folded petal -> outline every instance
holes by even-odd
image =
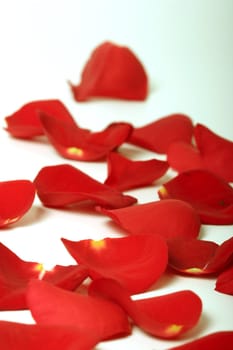
[[[12,136],[20,138],[34,138],[32,137],[43,135],[44,131],[39,118],[39,113],[43,112],[44,114],[52,116],[58,120],[62,120],[68,123],[73,124],[74,122],[72,117],[67,109],[64,104],[60,100],[43,100],[33,101],[28,103],[24,105],[10,116],[4,117],[7,125],[5,129],[9,132]]]
[[[184,141],[190,144],[193,133],[193,124],[191,119],[187,116],[183,114],[172,114],[154,121],[154,122],[148,124],[134,129],[130,137],[129,142],[133,144],[155,152],[165,154],[167,152],[169,145],[176,141]]]
[[[93,278],[105,277],[114,279],[118,281],[132,294],[142,292],[146,290],[160,278],[167,266],[167,245],[165,241],[161,236],[145,234],[146,235],[137,235],[118,238],[106,238],[97,241],[89,239],[73,242],[66,239],[61,239],[68,251],[77,262],[89,269],[90,276]]]
[[[35,197],[35,185],[31,181],[27,180],[14,180],[8,181],[0,182],[0,228],[7,226],[16,222],[17,221],[28,212],[32,205]]]
[[[151,184],[165,174],[169,167],[167,162],[165,161],[155,159],[134,161],[127,158],[116,152],[111,152],[108,156],[107,161],[108,171],[108,175],[104,183],[121,191],[132,189],[133,188],[146,186]]]
[[[202,223],[209,224],[233,224],[233,188],[223,179],[208,170],[195,169],[181,173],[166,183],[159,189],[158,194],[161,199],[166,199],[170,198],[183,200],[191,204],[196,209],[200,216]]]
[[[46,282],[37,280],[32,280],[28,286],[27,299],[28,305],[33,317],[38,324],[51,325],[59,325],[74,326],[80,332],[84,332],[90,334],[95,339],[104,340],[109,338],[121,336],[130,334],[131,331],[129,322],[126,314],[119,306],[112,302],[104,299],[92,296],[66,291],[60,288],[54,286]]]
[[[79,85],[70,84],[71,89],[74,97],[79,102],[88,100],[94,97],[106,97],[130,100],[145,100],[148,93],[148,78],[145,70],[141,62],[132,51],[132,50],[127,47],[117,45],[111,42],[104,42],[95,48],[83,69],[81,77],[81,81]]]
[[[122,193],[108,186],[101,183],[84,173],[80,170],[68,164],[61,164],[63,165],[48,166],[41,169],[34,180],[38,196],[43,204],[50,207],[63,207],[71,205],[75,205],[80,202],[89,200],[101,206],[113,208],[117,208],[131,205],[137,201],[136,198],[122,194]]]
[[[7,350],[7,349],[22,350],[40,350],[43,348],[47,350],[90,350],[94,348],[97,342],[91,334],[83,333],[79,333],[75,327],[51,325],[41,325],[17,323],[15,322],[0,321],[0,340],[1,348]]]
[[[141,328],[144,331],[154,336],[168,339],[175,338],[179,336],[195,326],[198,322],[200,318],[202,310],[202,303],[200,298],[193,292],[188,290],[171,293],[166,295],[153,297],[142,299],[132,300],[130,295],[120,284],[113,280],[107,279],[100,279],[93,281],[89,288],[90,295],[98,295],[115,302],[122,307],[132,320],[134,324]]]
[[[131,234],[144,234],[146,233],[162,235],[166,240],[173,237],[197,237],[200,229],[200,220],[198,215],[194,208],[186,202],[174,199],[169,199],[165,201],[157,201],[140,204],[126,208],[122,208],[110,210],[103,208],[99,211],[108,216],[125,231]]]
[[[218,277],[216,283],[215,290],[221,293],[226,294],[233,295],[233,266],[227,270],[223,271]]]
[[[202,169],[204,168],[203,161],[201,155],[199,151],[195,146],[190,143],[189,143],[182,141],[178,141],[171,143],[167,151],[167,162],[169,163],[170,167],[180,173],[188,170],[195,169]]]

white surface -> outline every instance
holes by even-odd
[[[0,117],[2,126],[5,117],[26,103],[34,100],[48,98],[59,98],[64,102],[80,125],[95,130],[101,129],[112,121],[119,120],[131,121],[136,127],[171,113],[182,112],[191,116],[195,122],[203,123],[214,131],[229,139],[233,140],[233,106],[232,102],[233,82],[233,2],[229,0],[153,0],[37,0],[0,0]],[[16,224],[0,232],[0,241],[11,249],[23,259],[55,264],[67,264],[74,263],[60,241],[60,237],[76,240],[92,237],[117,236],[117,231],[108,225],[109,219],[100,215],[90,215],[84,212],[71,212],[44,208],[36,198],[33,206],[27,215]],[[129,46],[140,58],[146,67],[151,83],[151,90],[148,100],[144,102],[106,101],[105,100],[78,104],[72,98],[67,83],[68,79],[77,84],[82,69],[92,49],[105,40],[109,40]],[[135,328],[131,337],[99,344],[98,350],[139,349],[155,350],[166,349],[214,331],[233,329],[232,297],[214,291],[215,279],[187,278],[173,275],[168,279],[165,275],[150,293],[156,295],[183,289],[191,289],[199,294],[203,302],[203,315],[199,325],[179,341],[165,341],[147,336]],[[24,178],[33,180],[42,166],[68,162],[60,157],[49,144],[13,139],[2,129],[0,129],[0,156],[1,162],[0,181]],[[205,226],[202,231],[202,237],[219,243],[232,236],[233,226]],[[106,176],[106,163],[92,163],[70,162],[102,182]],[[140,203],[156,199],[156,186],[128,192],[138,198]],[[29,312],[0,312],[0,319],[28,322],[32,322]],[[142,151],[137,153],[133,147],[125,146],[121,150],[139,160],[157,156],[151,153]]]

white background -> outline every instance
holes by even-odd
[[[195,123],[199,122],[204,124],[215,132],[229,139],[233,140],[233,0],[97,0],[0,0],[0,119],[1,123],[0,136],[0,181],[24,178],[32,180],[43,166],[68,162],[60,157],[50,145],[45,142],[24,141],[11,138],[3,129],[5,116],[11,114],[25,103],[39,99],[58,98],[65,103],[80,126],[98,130],[117,120],[131,121],[136,127],[171,113],[181,112],[190,116]],[[51,264],[68,264],[74,262],[58,239],[62,237],[77,240],[91,237],[118,236],[117,228],[112,229],[107,218],[99,215],[76,211],[70,212],[43,208],[37,198],[32,208],[22,220],[8,228],[0,231],[0,240],[25,260],[39,261]],[[106,100],[78,103],[73,100],[67,82],[78,83],[82,69],[92,50],[105,40],[128,46],[136,53],[146,68],[150,81],[150,93],[146,102],[133,102]],[[98,350],[137,349],[155,350],[168,348],[214,331],[233,329],[232,297],[214,291],[215,279],[187,278],[179,276],[165,276],[148,294],[158,295],[181,289],[191,289],[197,292],[203,300],[203,315],[199,325],[180,340],[172,341],[164,341],[150,337],[135,329],[129,338],[99,344]],[[201,238],[212,240],[219,243],[232,236],[233,226],[204,226],[201,233]],[[106,163],[69,162],[102,182],[106,177]],[[137,197],[140,203],[157,199],[157,186],[128,192]],[[0,312],[0,319],[15,320],[22,322],[32,322],[29,312]],[[124,146],[121,152],[134,158],[143,159],[157,156],[151,153]]]

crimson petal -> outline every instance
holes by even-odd
[[[126,289],[132,293],[139,293],[148,289],[152,284],[156,282],[166,269],[167,265],[167,245],[165,241],[161,236],[153,235],[137,235],[118,238],[107,238],[97,241],[89,239],[73,242],[66,239],[61,239],[68,251],[77,262],[89,269],[90,275],[93,278],[105,277],[114,279],[120,282]]]
[[[8,181],[0,182],[0,228],[16,222],[17,221],[28,212],[32,205],[35,197],[35,186],[31,181],[27,180],[14,180]]]
[[[223,271],[218,277],[216,283],[215,290],[221,293],[232,295],[233,295],[233,266],[227,270]]]
[[[78,293],[70,292],[54,286],[46,282],[37,280],[32,280],[28,285],[27,299],[28,305],[33,317],[38,324],[51,325],[60,325],[75,326],[78,331],[88,333],[96,339],[103,340],[113,337],[126,335],[130,334],[131,330],[127,317],[123,310],[116,304],[98,297],[83,295]]]
[[[108,156],[107,161],[108,171],[108,175],[104,183],[121,191],[127,190],[138,187],[146,186],[152,184],[156,180],[165,174],[169,167],[167,162],[161,160],[153,159],[142,161],[134,161],[127,158],[123,156],[116,152],[111,152]]]
[[[43,348],[47,350],[90,350],[94,348],[97,342],[91,334],[79,333],[75,327],[51,325],[41,325],[17,323],[16,322],[0,321],[0,340],[1,348],[5,350],[7,349],[22,350],[40,350]]]
[[[30,102],[24,105],[10,116],[4,117],[7,125],[6,129],[12,136],[20,138],[34,138],[32,137],[43,135],[44,131],[39,118],[39,111],[52,116],[56,117],[56,120],[63,120],[67,123],[74,124],[72,117],[67,109],[61,101],[57,100],[39,100]]]
[[[167,239],[175,237],[197,237],[200,229],[200,219],[193,207],[186,202],[174,199],[169,199],[165,201],[157,201],[135,205],[135,206],[110,210],[102,208],[99,209],[102,213],[107,215],[116,223],[126,231],[131,234],[138,234],[153,233],[162,235]]]
[[[41,169],[37,175],[34,181],[37,191],[37,193],[40,199],[45,206],[54,207],[63,207],[76,204],[83,201],[90,200],[101,206],[113,208],[117,208],[131,205],[137,201],[136,198],[130,196],[124,195],[120,192],[95,180],[80,170],[68,164],[61,164],[63,165],[48,166]]]
[[[188,202],[196,209],[200,216],[202,223],[209,224],[233,224],[233,188],[223,179],[208,170],[195,169],[181,173],[166,183],[159,189],[158,194],[161,199],[166,199],[170,198],[183,200]]]
[[[110,42],[104,42],[93,51],[83,70],[81,78],[81,83],[76,86],[70,83],[71,90],[76,101],[85,101],[94,97],[106,97],[130,100],[145,100],[148,92],[148,77],[142,64],[133,52],[127,47],[120,46]]]
[[[167,160],[171,168],[175,170],[180,173],[188,170],[195,169],[200,169],[204,168],[202,158],[200,153],[198,149],[193,145],[189,143],[182,141],[178,141],[170,144],[167,151]]]
[[[104,297],[117,303],[125,310],[134,323],[144,331],[154,336],[168,339],[177,337],[194,327],[198,323],[202,310],[202,303],[199,297],[193,292],[188,290],[171,293],[166,295],[153,297],[144,299],[132,300],[130,295],[120,284],[113,280],[107,279],[99,279],[94,281],[93,281],[89,288],[90,295],[98,295]]]
[[[171,114],[146,125],[134,129],[130,137],[129,142],[135,145],[148,149],[157,153],[161,153],[163,154],[167,153],[169,145],[176,141],[184,141],[190,144],[193,133],[193,124],[191,119],[187,116],[183,114]]]

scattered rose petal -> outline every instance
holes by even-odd
[[[75,125],[73,119],[69,112],[65,106],[61,101],[57,100],[40,100],[36,101],[30,102],[24,105],[18,110],[9,116],[5,117],[5,119],[7,126],[5,129],[13,136],[19,138],[34,138],[32,137],[43,135],[44,131],[39,118],[39,112],[43,112],[44,114],[52,116],[57,120],[63,121],[71,125]]]
[[[131,330],[129,322],[125,313],[119,306],[112,302],[100,298],[67,291],[63,289],[54,286],[46,282],[38,280],[32,280],[28,285],[27,299],[28,305],[33,317],[38,324],[51,325],[58,325],[75,326],[79,332],[84,332],[90,334],[96,339],[104,340],[109,338],[123,336],[130,334]]]
[[[97,181],[80,170],[68,164],[61,164],[63,165],[48,166],[41,169],[37,175],[34,181],[38,195],[41,201],[45,206],[54,207],[63,207],[76,204],[83,201],[90,200],[101,206],[115,208],[131,205],[137,201],[136,198],[130,196],[124,195],[120,192],[112,188]]]
[[[154,336],[168,339],[177,337],[194,327],[198,323],[202,310],[202,303],[200,298],[193,292],[188,290],[171,293],[166,295],[153,297],[144,299],[132,300],[130,295],[120,284],[113,280],[107,279],[100,279],[93,281],[89,288],[90,295],[99,295],[115,302],[122,307],[132,320],[134,324],[141,328],[144,331]]]
[[[5,350],[9,349],[16,350],[40,350],[43,348],[47,350],[93,350],[97,342],[91,334],[82,333],[77,331],[76,327],[53,325],[41,325],[17,323],[15,322],[0,321],[0,340],[1,348]]]
[[[85,101],[94,97],[102,97],[123,99],[130,100],[145,100],[148,93],[148,77],[142,64],[133,52],[128,47],[120,46],[110,42],[104,42],[95,48],[83,69],[81,77],[81,83],[77,85],[70,84],[74,99],[80,102]]]
[[[8,181],[0,182],[0,228],[7,226],[14,223],[20,219],[28,212],[32,205],[35,197],[35,186],[31,181],[27,180],[14,180]]]
[[[191,119],[187,116],[183,114],[171,114],[146,125],[134,129],[130,137],[129,142],[133,144],[155,152],[165,154],[167,152],[169,145],[176,141],[184,141],[190,144],[193,133],[193,124]]]
[[[100,208],[100,212],[107,215],[125,231],[131,234],[160,234],[166,239],[177,237],[197,237],[200,229],[200,220],[198,215],[191,205],[184,201],[173,199],[169,199],[165,201],[157,201],[140,204],[126,208],[122,208],[111,210]]]
[[[223,179],[211,172],[206,170],[196,169],[197,170],[192,170],[181,173],[166,183],[159,189],[158,194],[161,199],[166,199],[170,198],[183,200],[188,202],[196,209],[200,216],[202,223],[209,224],[233,224],[233,188]]]
[[[226,294],[233,295],[233,266],[226,270],[219,275],[216,282],[215,290],[221,293]]]
[[[138,161],[134,161],[127,158],[116,152],[111,152],[108,156],[107,161],[108,171],[108,175],[104,183],[112,187],[116,188],[121,191],[128,190],[133,188],[146,186],[151,184],[165,174],[168,169],[168,163],[165,161],[154,159]]]
[[[99,160],[106,157],[109,152],[118,148],[121,144],[127,140],[132,130],[132,126],[128,123],[118,122],[110,124],[107,128],[99,132],[92,132],[82,128],[77,125],[73,125],[68,122],[62,120],[58,120],[55,118],[45,114],[40,114],[40,119],[44,129],[44,131],[51,143],[60,155],[65,158],[82,161],[92,161]]]
[[[233,336],[233,331],[221,331],[213,333],[212,333],[197,339],[195,339],[190,342],[186,342],[185,344],[177,346],[177,347],[170,348],[170,350],[207,350],[209,349],[214,350],[218,350],[222,349],[227,350],[232,350]]]
[[[114,279],[118,281],[132,294],[142,292],[148,289],[151,285],[155,283],[164,272],[167,266],[167,245],[165,241],[161,236],[155,235],[136,235],[118,238],[106,238],[97,241],[89,239],[76,242],[70,241],[66,239],[61,239],[68,251],[77,262],[89,269],[90,276],[93,278],[105,277]]]
[[[0,310],[11,310],[26,309],[27,307],[25,299],[25,292],[28,284],[31,279],[42,279],[66,289],[74,289],[80,285],[83,280],[87,277],[87,270],[83,267],[75,265],[73,266],[55,266],[52,270],[47,272],[43,270],[43,265],[36,262],[27,262],[21,259],[9,249],[0,243],[0,254],[1,258],[0,271]]]

